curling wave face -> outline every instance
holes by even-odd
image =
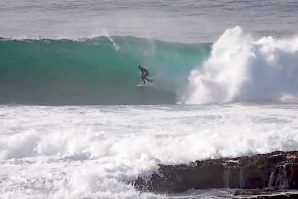
[[[104,36],[80,41],[66,40],[50,40],[46,39],[34,40],[16,40],[4,38],[0,39],[0,104],[38,104],[61,105],[107,104],[111,105],[124,104],[171,104],[176,103],[177,94],[187,82],[187,76],[194,67],[200,65],[209,56],[210,44],[185,44],[143,39],[132,37],[111,37]],[[142,65],[150,70],[150,75],[154,80],[154,85],[145,89],[135,88],[141,80],[137,65]]]

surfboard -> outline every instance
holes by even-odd
[[[144,84],[142,82],[136,85],[138,87],[144,87],[148,86],[148,83]]]
[[[146,83],[144,85],[143,82],[140,83],[135,86],[140,87],[146,87],[152,84],[151,82],[146,81]]]

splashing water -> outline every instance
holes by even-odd
[[[255,41],[250,35],[245,33],[240,27],[236,27],[225,31],[225,32],[212,47],[211,56],[202,66],[192,71],[189,77],[189,85],[181,99],[184,103],[191,104],[214,103],[223,103],[237,101],[281,100],[285,95],[294,96],[298,94],[298,37],[286,39],[276,39],[272,37],[264,37]]]

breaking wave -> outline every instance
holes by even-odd
[[[132,37],[108,36],[103,36],[96,38],[81,40],[52,40],[46,39],[32,40],[28,39],[18,40],[4,38],[0,39],[0,104],[38,104],[63,105],[108,104],[112,105],[121,104],[169,104],[176,103],[177,95],[181,89],[187,82],[187,76],[194,67],[201,64],[209,55],[210,49],[210,44],[186,44],[144,39]],[[138,65],[142,65],[149,69],[151,78],[155,81],[153,85],[149,87],[136,88],[136,85],[141,82]]]
[[[239,27],[230,29],[226,30],[222,36],[213,44],[211,52],[210,58],[206,61],[202,65],[191,71],[189,78],[189,85],[185,91],[181,101],[188,104],[223,103],[239,101],[254,101],[281,100],[290,96],[296,98],[298,91],[298,36],[285,39],[277,39],[270,36],[261,38],[256,40],[250,35],[246,33]]]

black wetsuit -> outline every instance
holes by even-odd
[[[148,79],[147,76],[149,76],[149,71],[146,69],[142,67],[141,69],[140,67],[140,69],[142,73],[141,79],[142,79],[145,85],[145,80],[149,81],[150,82],[152,81]]]

